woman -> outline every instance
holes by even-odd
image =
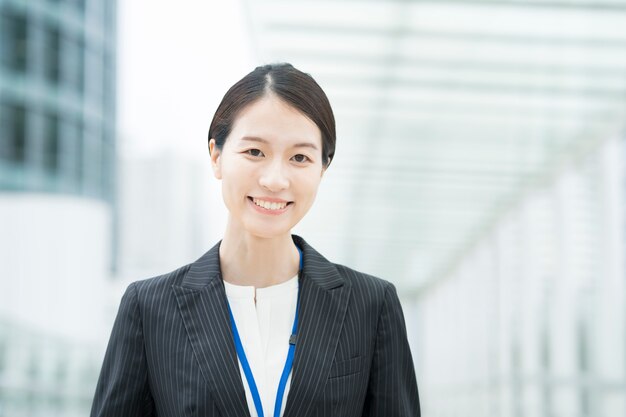
[[[287,64],[260,66],[230,88],[218,108],[209,129],[209,148],[214,175],[222,181],[222,194],[230,215],[223,239],[197,261],[165,275],[131,284],[123,297],[107,349],[92,408],[91,417],[180,416],[283,416],[287,417],[342,416],[420,416],[416,379],[401,307],[393,284],[328,261],[300,237],[290,233],[311,206],[324,173],[335,154],[335,120],[326,95],[312,77]]]

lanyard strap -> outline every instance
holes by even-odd
[[[258,389],[248,361],[241,341],[230,305],[227,303],[235,343],[236,351],[240,361],[251,392],[258,417],[264,417],[263,409]],[[277,392],[273,417],[279,417],[280,415],[284,393],[289,374],[292,368],[295,350],[295,342],[297,330],[299,303],[299,289],[298,292],[296,310],[289,345],[288,354],[281,376]],[[300,258],[300,269],[302,269],[303,260],[300,248],[298,247]]]

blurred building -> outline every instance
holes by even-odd
[[[413,305],[415,355],[419,360],[425,416],[460,416],[471,410],[472,416],[515,417],[538,416],[617,416],[626,413],[625,381],[626,373],[626,289],[624,264],[626,249],[625,223],[626,143],[623,133],[605,137],[589,154],[581,154],[550,176],[538,179],[460,258],[456,266],[421,288],[408,302]]]
[[[113,262],[115,187],[115,132],[116,2],[101,0],[0,0],[0,254],[0,416],[85,416],[88,412],[101,359],[104,301],[101,294],[111,273]]]
[[[133,281],[163,274],[196,260],[216,243],[225,220],[222,208],[209,202],[208,193],[212,193],[216,198],[211,199],[222,205],[218,187],[209,190],[210,167],[207,156],[206,160],[192,159],[167,152],[154,155],[121,154],[119,162],[119,194],[119,252],[117,266],[120,290]],[[209,223],[214,225],[213,230],[208,227]]]

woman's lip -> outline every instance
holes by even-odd
[[[283,213],[291,207],[289,206],[293,203],[291,202],[287,203],[287,204],[284,208],[280,209],[273,210],[262,207],[255,204],[252,198],[253,197],[248,197],[249,204],[257,211],[263,214],[272,215],[279,215]]]
[[[291,203],[291,201],[289,201],[277,198],[267,197],[257,197],[249,196],[248,198],[252,200],[255,199],[269,202],[282,203]]]

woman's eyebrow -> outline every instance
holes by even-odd
[[[269,141],[259,137],[249,136],[245,136],[241,138],[241,140],[248,141],[258,142],[265,143],[269,143]]]
[[[240,139],[243,141],[247,141],[258,142],[267,144],[271,143],[269,141],[260,137],[252,136],[245,136]],[[311,148],[318,151],[318,147],[313,143],[309,142],[301,142],[293,145],[292,147],[307,147]]]
[[[308,147],[314,149],[314,150],[318,150],[318,148],[315,144],[308,142],[301,142],[303,143],[298,143],[293,145],[293,147]]]

